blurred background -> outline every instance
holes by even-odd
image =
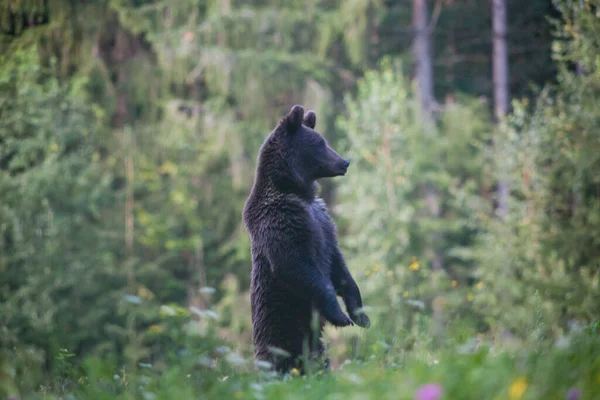
[[[224,346],[243,357],[252,357],[249,301],[250,249],[240,212],[252,186],[258,148],[277,122],[295,103],[317,112],[317,128],[340,154],[353,160],[347,176],[321,182],[321,192],[337,224],[343,252],[361,290],[373,328],[326,329],[334,368],[346,359],[381,354],[399,358],[404,350],[485,341],[513,346],[563,336],[574,327],[600,319],[600,21],[597,0],[396,0],[221,1],[213,0],[1,0],[0,11],[0,378],[11,383],[18,374],[30,374],[20,384],[36,387],[47,373],[64,367],[65,357],[80,362],[92,357],[165,366],[188,351],[201,355],[208,365]]]

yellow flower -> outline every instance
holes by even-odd
[[[408,296],[409,298],[409,293],[410,292],[406,291],[403,293],[403,297],[407,298]]]
[[[153,333],[159,333],[163,331],[164,329],[164,327],[160,325],[155,325],[157,324],[153,325],[152,324],[149,328],[149,331]]]
[[[164,162],[159,168],[159,172],[165,174],[176,175],[178,170],[177,166],[171,162],[169,161]]]
[[[137,296],[143,299],[151,299],[155,296],[154,295],[149,289],[148,290],[145,286],[141,285],[138,287]]]
[[[53,143],[50,147],[50,149],[54,152],[56,152],[58,149],[58,145],[55,143]]]
[[[387,272],[387,276],[391,277],[393,276],[393,272],[392,270],[388,270]]]
[[[456,280],[452,280],[451,285],[454,289],[457,285],[457,281]]]
[[[367,277],[371,275],[371,273],[372,273],[370,269],[367,269],[365,272],[365,274]]]
[[[478,289],[482,289],[484,287],[484,283],[483,282],[479,282],[476,284],[476,288]]]
[[[513,381],[509,389],[509,394],[510,398],[514,400],[518,400],[521,399],[526,390],[528,386],[528,384],[525,378],[523,377],[519,377]]]
[[[410,269],[414,271],[418,270],[420,267],[420,266],[415,257],[412,257],[411,264],[409,266]]]
[[[380,268],[380,266],[376,264],[373,268],[374,272],[378,272]]]
[[[473,299],[473,296],[470,292],[467,296],[467,299],[470,303]]]
[[[299,370],[296,368],[292,368],[290,371],[291,374],[295,376],[298,376],[299,374]]]

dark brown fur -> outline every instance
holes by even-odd
[[[256,359],[269,362],[279,371],[284,372],[295,366],[304,369],[297,359],[304,354],[312,358],[320,357],[323,353],[321,338],[325,320],[339,327],[356,324],[367,328],[370,324],[368,317],[358,311],[362,306],[360,291],[348,270],[338,246],[335,226],[327,212],[324,202],[315,196],[316,179],[345,175],[349,163],[330,147],[321,134],[315,131],[316,115],[311,110],[305,115],[302,106],[294,106],[267,138],[260,149],[254,185],[243,210],[243,219],[251,239],[252,265],[251,297],[254,347]],[[337,301],[336,295],[341,296],[351,318],[344,314]],[[273,347],[287,352],[290,357],[282,358],[272,351]],[[317,313],[316,330],[312,329],[313,311]]]

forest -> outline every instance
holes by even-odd
[[[249,399],[584,400],[600,399],[600,0],[0,0],[0,399]],[[316,111],[318,129],[339,154],[353,160],[346,176],[321,180],[320,192],[337,226],[341,249],[361,291],[371,327],[325,328],[325,341],[332,371],[278,375],[254,363],[249,292],[252,261],[249,238],[241,213],[252,187],[259,147],[295,103]]]

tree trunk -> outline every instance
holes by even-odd
[[[422,116],[426,134],[431,134],[433,127],[433,108],[434,104],[433,81],[433,75],[431,55],[431,41],[430,30],[428,24],[428,13],[427,0],[413,0],[413,29],[415,34],[413,48],[416,64],[416,74],[418,85],[418,95],[420,100]],[[436,219],[440,216],[439,196],[433,183],[426,184],[426,201],[430,215]],[[443,266],[441,255],[435,249],[435,242],[440,239],[440,233],[434,233],[431,238],[429,251],[432,257],[432,267],[440,270]]]
[[[430,47],[430,34],[428,24],[428,15],[427,0],[413,0],[413,27],[415,35],[414,39],[413,48],[416,61],[416,75],[419,88],[419,96],[423,113],[427,123],[431,123],[433,103],[434,102],[433,85],[433,74]]]
[[[506,0],[492,0],[493,30],[493,72],[494,94],[494,106],[495,116],[497,120],[501,119],[508,113],[509,103],[509,86],[508,81],[509,77],[508,66],[507,27],[507,13]],[[502,217],[506,215],[508,206],[509,186],[505,180],[500,180],[498,187],[498,204],[497,213]]]

